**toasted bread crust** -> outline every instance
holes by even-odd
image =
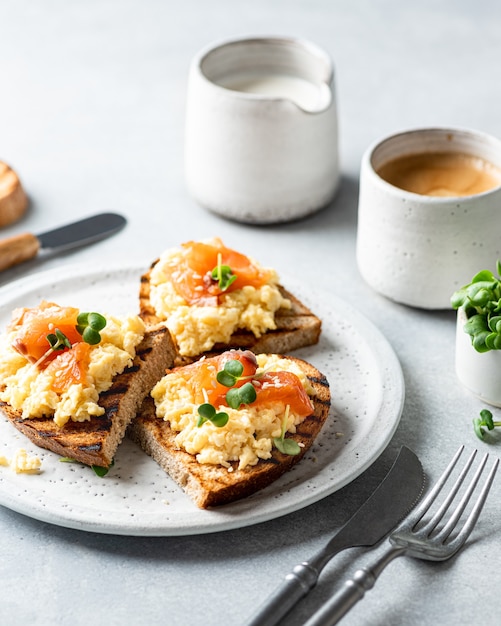
[[[15,427],[37,445],[85,464],[107,467],[111,464],[116,451],[124,436],[128,423],[132,420],[144,399],[156,382],[165,374],[165,370],[173,365],[175,350],[170,334],[164,325],[148,329],[137,350],[132,366],[116,377],[110,389],[100,395],[99,404],[106,410],[103,415],[84,422],[69,421],[64,427],[59,427],[51,417],[41,418],[23,419],[20,412],[15,410],[6,403],[0,403],[0,409]]]
[[[311,398],[314,405],[314,413],[306,418],[297,428],[296,435],[287,435],[302,445],[300,454],[293,456],[284,455],[274,448],[272,456],[269,460],[260,460],[257,465],[238,470],[237,463],[232,463],[232,471],[218,465],[200,464],[193,455],[177,448],[174,441],[176,434],[170,427],[168,422],[156,417],[154,403],[151,397],[146,398],[136,418],[129,425],[127,435],[158,463],[185,491],[193,500],[198,507],[205,508],[226,504],[254,493],[270,484],[301,460],[319,433],[328,416],[330,405],[330,393],[328,381],[315,367],[305,361],[291,357],[286,357],[297,362],[306,374],[314,389],[314,394]]]
[[[283,296],[291,301],[291,309],[280,308],[275,314],[276,330],[270,330],[257,339],[252,332],[239,329],[232,336],[228,344],[216,344],[210,352],[205,353],[205,356],[226,351],[231,348],[242,349],[249,349],[256,353],[266,353],[285,354],[296,349],[318,343],[321,331],[321,320],[295,296],[279,285],[280,290]],[[139,299],[140,316],[147,325],[153,325],[164,322],[157,316],[150,299],[151,286],[150,282],[151,270],[159,260],[155,260],[149,270],[141,276]],[[203,356],[198,354],[196,358],[178,356],[177,365],[186,364]]]
[[[6,162],[0,161],[0,227],[2,228],[20,219],[25,213],[28,207],[29,201],[18,176]]]

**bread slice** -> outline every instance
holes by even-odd
[[[232,336],[228,344],[216,344],[209,354],[219,353],[232,348],[248,349],[256,353],[264,353],[285,354],[300,348],[318,343],[321,330],[321,320],[295,296],[280,285],[278,286],[283,296],[291,301],[291,309],[280,308],[275,314],[276,330],[270,330],[257,339],[252,332],[239,329]],[[139,298],[140,302],[140,316],[147,325],[156,324],[164,321],[157,317],[155,310],[150,301],[150,282],[151,270],[159,260],[156,260],[141,278]],[[196,359],[183,357],[178,357],[177,364],[183,364]]]
[[[162,325],[155,328],[148,329],[141,343],[137,348],[132,366],[116,377],[110,389],[100,395],[99,403],[105,410],[104,414],[84,422],[69,421],[62,427],[58,426],[51,417],[22,419],[20,411],[16,411],[6,403],[0,403],[0,409],[12,424],[38,446],[48,449],[60,455],[71,458],[84,464],[109,467],[119,445],[124,437],[128,423],[133,419],[142,402],[153,386],[165,373],[166,369],[173,365],[175,350],[169,331]]]
[[[0,229],[19,220],[26,212],[29,202],[20,180],[16,172],[6,163],[0,160]]]
[[[146,398],[136,418],[129,425],[127,435],[160,465],[184,490],[193,500],[197,506],[204,509],[229,503],[248,496],[269,485],[302,459],[321,430],[328,416],[330,405],[330,390],[327,378],[313,366],[305,361],[292,357],[286,357],[297,362],[306,374],[315,391],[311,397],[314,407],[314,412],[298,425],[296,434],[287,436],[296,440],[301,446],[301,451],[297,456],[284,455],[274,447],[271,459],[259,461],[257,465],[238,470],[236,462],[232,464],[232,472],[220,465],[200,464],[194,456],[178,448],[174,442],[176,434],[170,427],[169,422],[156,417],[154,403],[151,397]]]

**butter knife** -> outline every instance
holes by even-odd
[[[47,252],[53,254],[90,244],[110,236],[123,228],[127,222],[123,216],[113,213],[101,213],[60,227],[37,235],[27,232],[0,240],[0,271],[7,269],[35,257],[42,252]]]
[[[310,559],[296,566],[285,578],[284,582],[270,597],[248,624],[248,626],[273,626],[289,612],[294,605],[314,587],[322,570],[334,555],[345,549],[353,547],[367,547],[372,546],[385,537],[410,511],[418,501],[423,491],[425,480],[423,468],[417,456],[407,446],[402,446],[397,457],[387,475],[368,499],[321,550]]]

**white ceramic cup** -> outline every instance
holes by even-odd
[[[356,253],[359,270],[366,282],[379,293],[399,303],[426,309],[448,309],[453,292],[469,282],[478,271],[492,267],[501,256],[501,185],[477,195],[458,197],[434,197],[405,191],[383,180],[376,171],[385,163],[402,156],[427,152],[456,152],[479,157],[501,169],[501,141],[491,136],[471,130],[444,128],[429,128],[406,131],[390,136],[370,146],[363,156],[361,171]]]
[[[303,217],[326,206],[334,197],[339,181],[337,116],[332,63],[326,53],[315,45],[299,39],[282,37],[253,37],[228,40],[201,51],[192,61],[188,85],[185,142],[185,169],[189,192],[202,206],[225,217],[247,223],[263,224],[287,221]]]

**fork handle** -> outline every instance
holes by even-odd
[[[246,626],[273,626],[279,622],[301,598],[303,598],[317,582],[319,575],[319,570],[307,562],[303,562],[295,567],[285,578],[283,582],[272,594],[258,612]]]
[[[338,623],[341,618],[360,600],[364,597],[366,591],[372,589],[381,573],[390,562],[405,553],[405,548],[391,547],[379,558],[373,563],[356,571],[351,579],[346,581],[342,589],[328,601],[306,622],[304,626],[331,626]]]

